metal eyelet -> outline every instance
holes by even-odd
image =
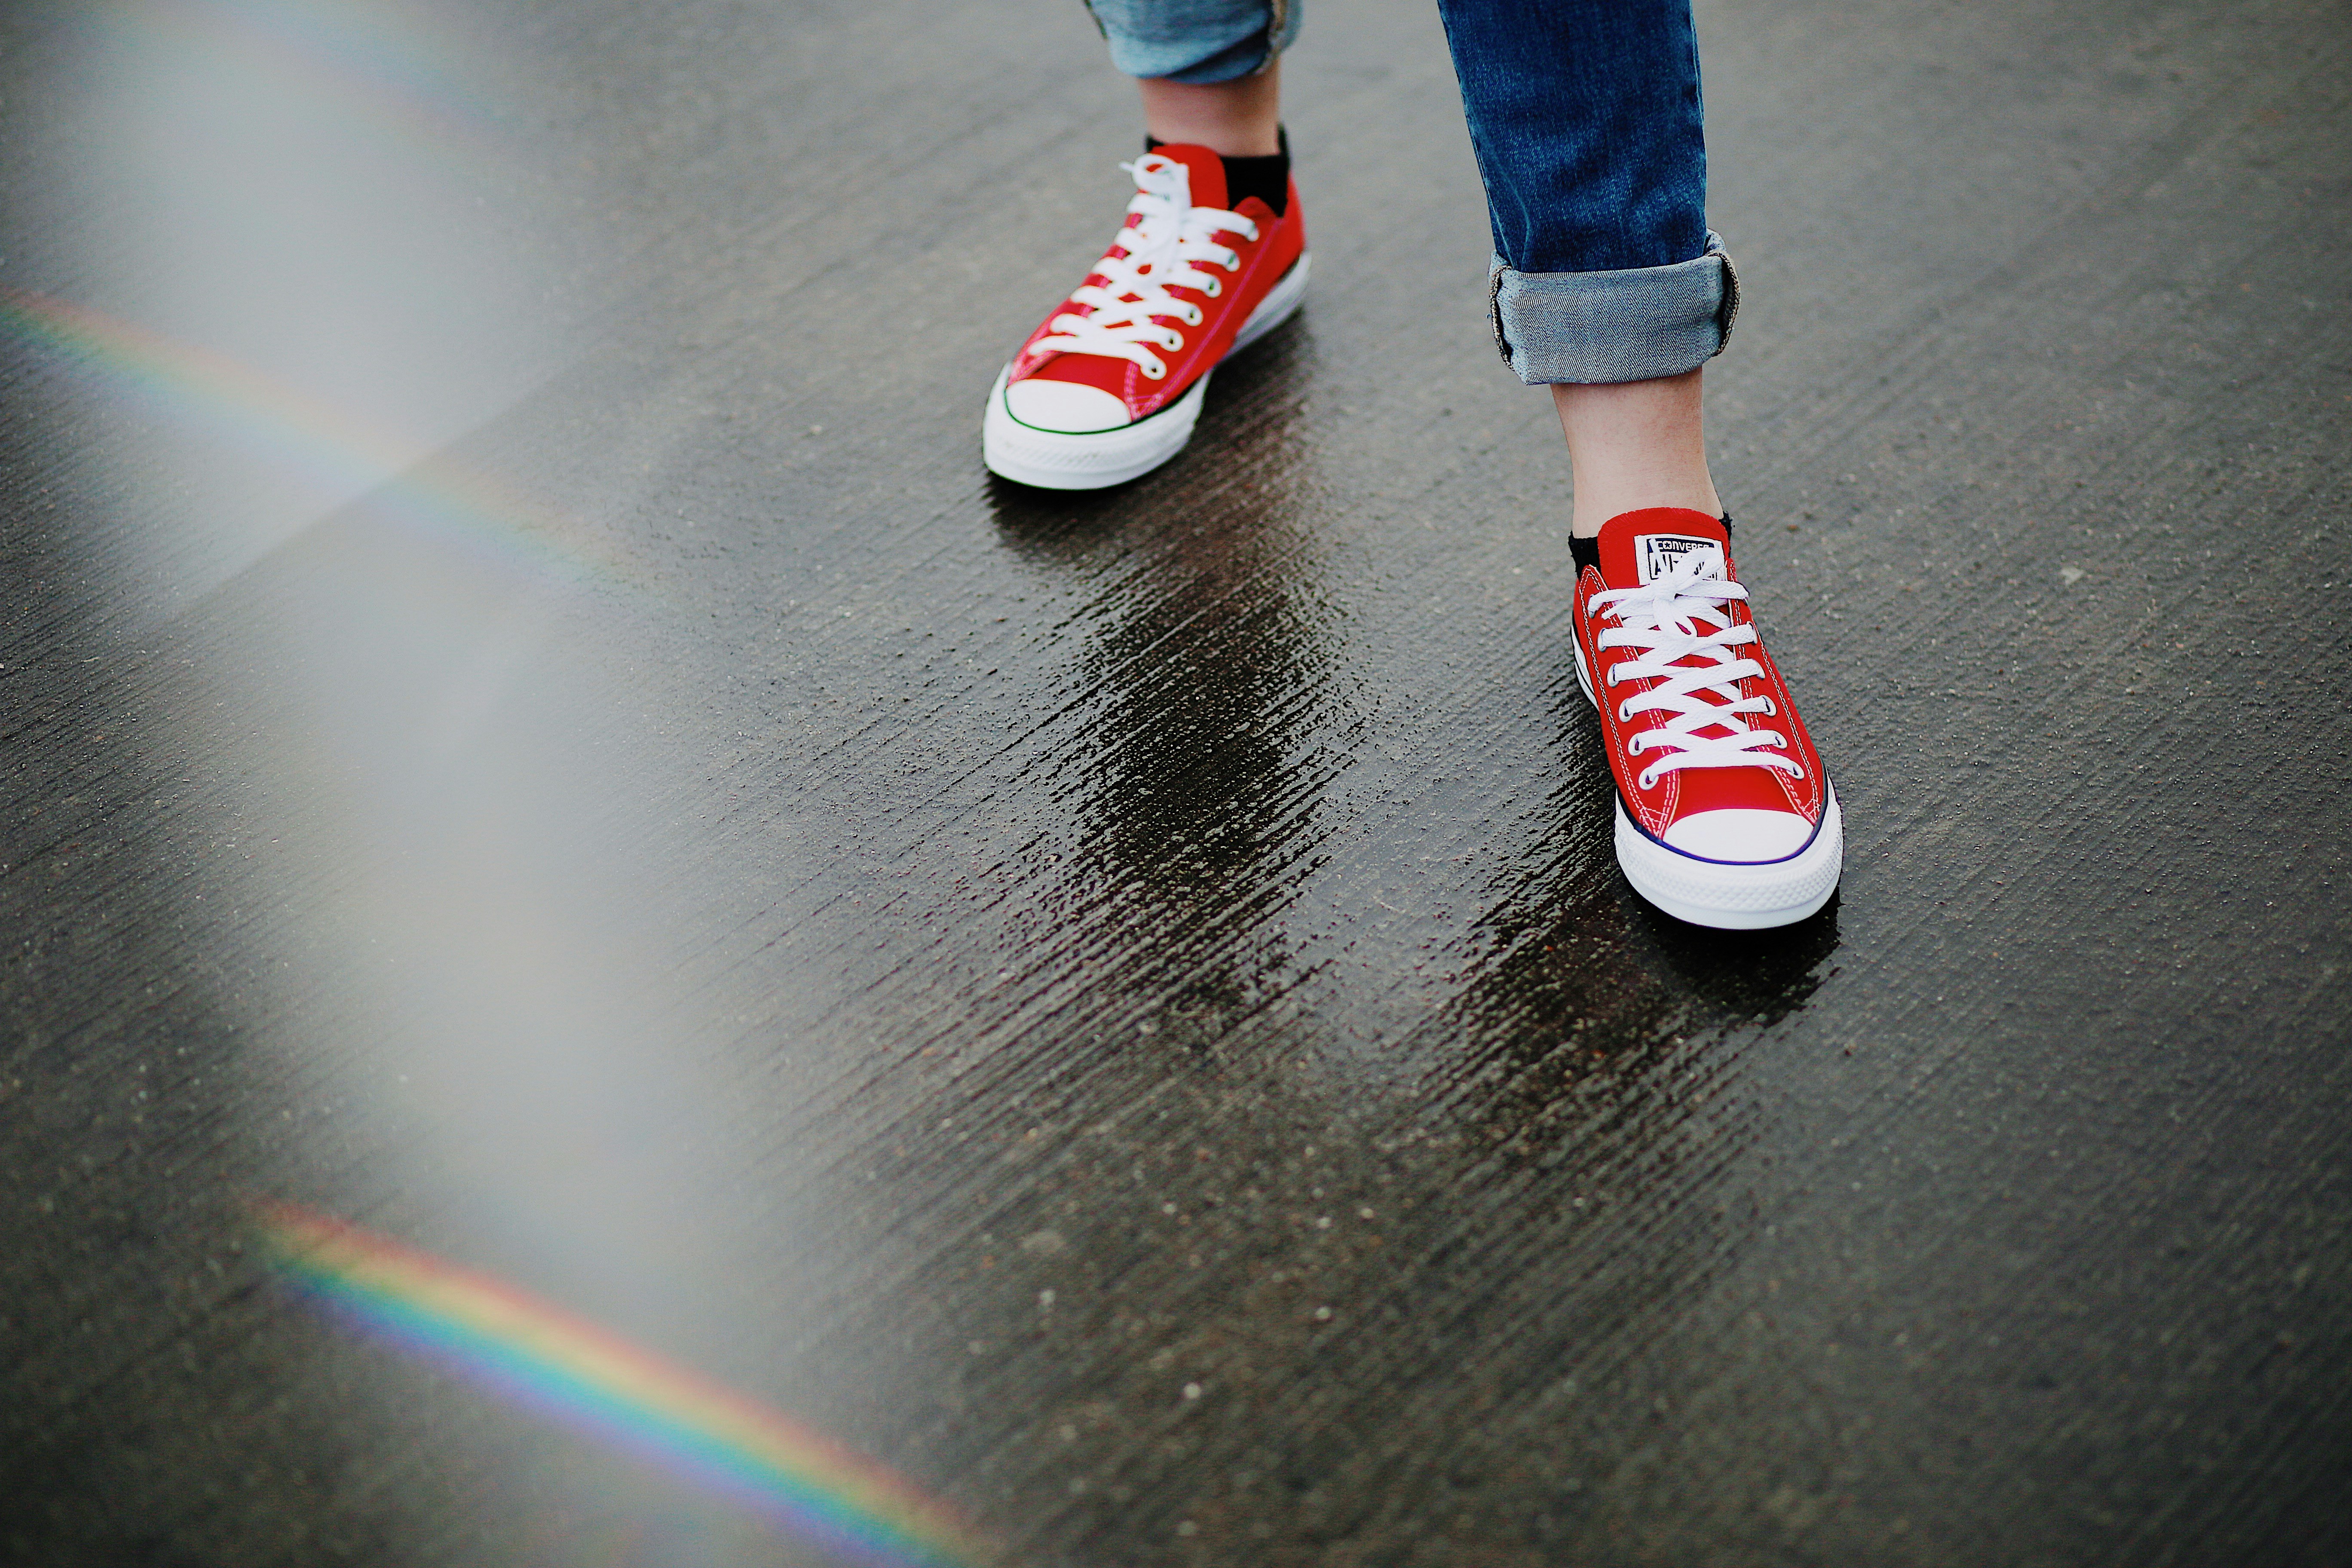
[[[1626,702],[1621,702],[1618,707],[1617,713],[1618,720],[1621,723],[1631,722],[1630,700]]]
[[[1626,754],[1630,757],[1639,756],[1645,748],[1643,744],[1644,737],[1637,734],[1627,738],[1624,747]]]
[[[1203,273],[1205,281],[1201,287],[1201,291],[1210,298],[1218,298],[1222,291],[1222,282]]]
[[[1658,775],[1648,770],[1644,770],[1637,778],[1638,787],[1646,790],[1655,787],[1658,782]]]
[[[1762,716],[1769,717],[1777,716],[1777,708],[1772,699],[1768,695],[1764,695],[1761,699],[1765,705],[1762,710]]]
[[[1806,779],[1806,772],[1801,764],[1796,767],[1793,776],[1796,780],[1801,782]]]
[[[1156,381],[1164,378],[1167,373],[1167,367],[1163,364],[1154,364],[1141,365],[1141,373],[1149,379]]]

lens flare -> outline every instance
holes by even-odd
[[[890,1568],[975,1568],[998,1559],[950,1509],[891,1472],[777,1414],[488,1278],[464,1271],[372,1233],[293,1205],[269,1204],[257,1212],[267,1251],[278,1268],[304,1292],[415,1352],[432,1356],[530,1405],[667,1462],[837,1551]]]
[[[363,117],[410,139],[446,142],[460,149],[478,142],[494,130],[498,119],[490,105],[436,60],[428,39],[398,37],[383,28],[367,26],[365,13],[349,10],[338,17],[322,7],[256,3],[252,0],[168,0],[133,12],[148,43],[184,57],[204,50],[264,78],[268,86],[317,94],[340,122],[349,127]],[[129,17],[117,16],[115,26],[129,26]]]
[[[552,510],[521,497],[492,477],[359,421],[226,356],[78,305],[0,285],[0,331],[168,417],[226,439],[338,496],[368,491],[385,513],[520,573],[607,588],[636,586],[619,557],[582,542],[578,524]]]

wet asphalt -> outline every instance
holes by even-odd
[[[1316,279],[1302,317],[1219,374],[1192,451],[1158,475],[1093,497],[1026,492],[982,472],[977,416],[990,377],[1116,224],[1136,115],[1075,5],[138,2],[13,5],[0,25],[0,503],[6,520],[0,628],[0,1559],[29,1564],[798,1564],[835,1561],[728,1496],[317,1310],[270,1277],[253,1205],[297,1202],[507,1282],[877,1458],[968,1512],[1007,1565],[2330,1564],[2352,1560],[2352,1143],[2346,504],[2352,497],[2352,20],[2316,0],[1703,4],[1714,200],[1746,288],[1735,346],[1709,370],[1711,446],[1760,618],[1840,788],[1850,837],[1841,896],[1810,922],[1756,937],[1685,928],[1640,904],[1612,865],[1607,773],[1570,663],[1567,471],[1548,404],[1498,364],[1482,320],[1485,221],[1438,26],[1425,6],[1318,0],[1286,79]]]

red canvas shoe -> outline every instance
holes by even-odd
[[[1301,303],[1308,269],[1300,203],[1294,183],[1281,216],[1254,195],[1228,211],[1223,163],[1204,146],[1163,144],[1129,165],[1139,186],[1118,237],[1076,290],[1034,331],[991,392],[982,425],[987,468],[1008,479],[1043,488],[1077,489],[1107,487],[1138,477],[1173,457],[1189,440],[1214,366],[1286,319]]]
[[[1659,507],[1610,519],[1594,542],[1578,542],[1581,569],[1574,604],[1579,681],[1598,710],[1619,797],[1614,842],[1620,864],[1635,890],[1665,912],[1694,924],[1751,930],[1795,922],[1820,910],[1836,888],[1843,864],[1842,821],[1836,797],[1776,667],[1762,647],[1730,557],[1727,522],[1698,510]]]

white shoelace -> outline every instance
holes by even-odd
[[[1225,281],[1197,264],[1212,262],[1230,274],[1239,268],[1240,255],[1215,238],[1221,231],[1256,239],[1258,225],[1238,213],[1191,205],[1187,165],[1157,153],[1150,153],[1123,167],[1135,176],[1139,189],[1127,210],[1140,220],[1122,229],[1113,250],[1091,269],[1106,282],[1086,284],[1072,294],[1071,302],[1093,307],[1090,314],[1064,311],[1048,323],[1050,334],[1033,344],[1033,350],[1083,353],[1131,360],[1151,381],[1163,378],[1169,368],[1155,349],[1175,353],[1185,343],[1182,331],[1154,317],[1171,318],[1195,328],[1205,319],[1200,305],[1170,295],[1169,289],[1182,286],[1213,298],[1221,294]]]
[[[1628,754],[1665,750],[1639,774],[1639,787],[1651,789],[1665,773],[1694,767],[1769,766],[1803,778],[1802,765],[1772,749],[1788,744],[1781,731],[1748,726],[1743,715],[1777,716],[1769,696],[1742,697],[1737,682],[1763,673],[1762,665],[1732,650],[1758,640],[1752,625],[1735,624],[1724,605],[1748,598],[1745,587],[1722,576],[1714,555],[1693,551],[1646,585],[1597,593],[1590,603],[1592,615],[1616,623],[1597,637],[1598,647],[1641,649],[1637,657],[1615,662],[1608,670],[1607,687],[1630,679],[1664,678],[1658,685],[1618,703],[1619,722],[1630,724],[1640,712],[1659,711],[1670,715],[1662,725],[1628,736]]]

